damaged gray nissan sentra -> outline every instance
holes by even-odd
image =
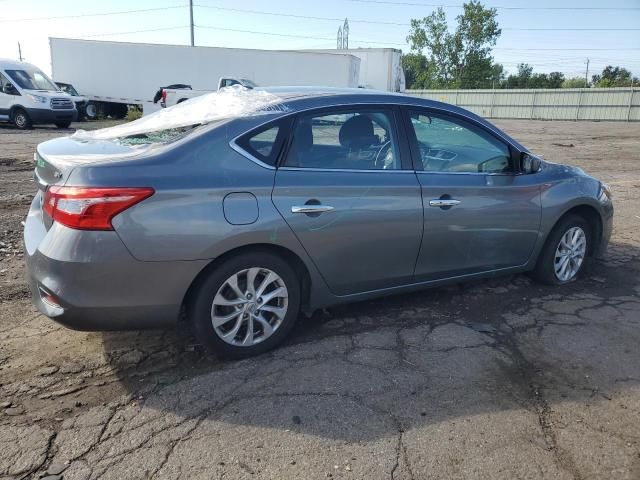
[[[321,307],[490,275],[530,271],[542,282],[558,285],[574,281],[588,259],[604,251],[612,230],[613,207],[608,186],[573,167],[544,162],[492,124],[472,113],[448,104],[380,92],[307,88],[278,88],[262,90],[231,88],[188,101],[133,122],[45,142],[37,146],[35,176],[38,188],[25,224],[24,241],[34,303],[43,314],[69,327],[82,330],[118,330],[168,326],[183,320],[191,324],[200,340],[221,356],[239,357],[260,353],[280,343],[290,331],[299,315]]]

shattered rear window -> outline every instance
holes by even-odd
[[[199,96],[153,113],[134,121],[112,127],[90,131],[78,130],[70,137],[80,141],[91,141],[112,140],[124,145],[143,145],[172,142],[190,133],[197,127],[228,119],[287,111],[286,106],[282,105],[282,98],[272,93],[262,90],[248,89],[241,86],[233,86],[211,93]]]
[[[129,146],[146,145],[160,143],[169,143],[177,140],[189,133],[200,125],[193,125],[191,126],[175,128],[153,132],[130,135],[116,139],[117,142],[122,145]]]

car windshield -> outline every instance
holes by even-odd
[[[6,73],[10,76],[12,80],[18,84],[18,86],[24,89],[37,90],[58,91],[59,89],[45,74],[37,70],[30,71],[26,70],[6,70]]]
[[[60,89],[61,90],[66,93],[72,96],[79,96],[78,92],[75,89],[72,85],[68,84],[60,83],[56,83]]]
[[[242,84],[247,87],[250,88],[257,88],[258,86],[256,83],[248,79],[241,79]]]

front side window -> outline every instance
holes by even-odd
[[[72,96],[79,96],[78,93],[72,85],[68,84],[61,83],[57,83],[57,86],[64,92]]]
[[[481,173],[505,173],[513,171],[508,146],[481,128],[455,117],[421,112],[410,112],[411,124],[414,130],[417,141],[424,172]]]
[[[401,168],[393,117],[389,112],[382,110],[354,110],[341,112],[303,115],[297,119],[293,134],[293,139],[283,166],[302,168],[372,170],[392,170]]]
[[[24,89],[38,90],[59,91],[58,87],[41,72],[37,71],[17,70],[6,70],[6,72],[12,80],[16,82],[20,87]]]

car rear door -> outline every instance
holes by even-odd
[[[513,148],[477,122],[454,115],[447,115],[427,109],[407,108],[405,117],[424,205],[424,234],[415,273],[417,281],[427,281],[521,266],[527,263],[533,251],[538,235],[541,215],[540,190],[535,174],[519,174]]]
[[[411,282],[421,240],[423,219],[420,186],[411,165],[406,135],[400,136],[397,127],[397,110],[383,106],[324,109],[299,115],[296,119],[291,139],[285,155],[276,173],[272,197],[275,205],[312,259],[333,293],[337,295],[344,295],[400,285]]]

